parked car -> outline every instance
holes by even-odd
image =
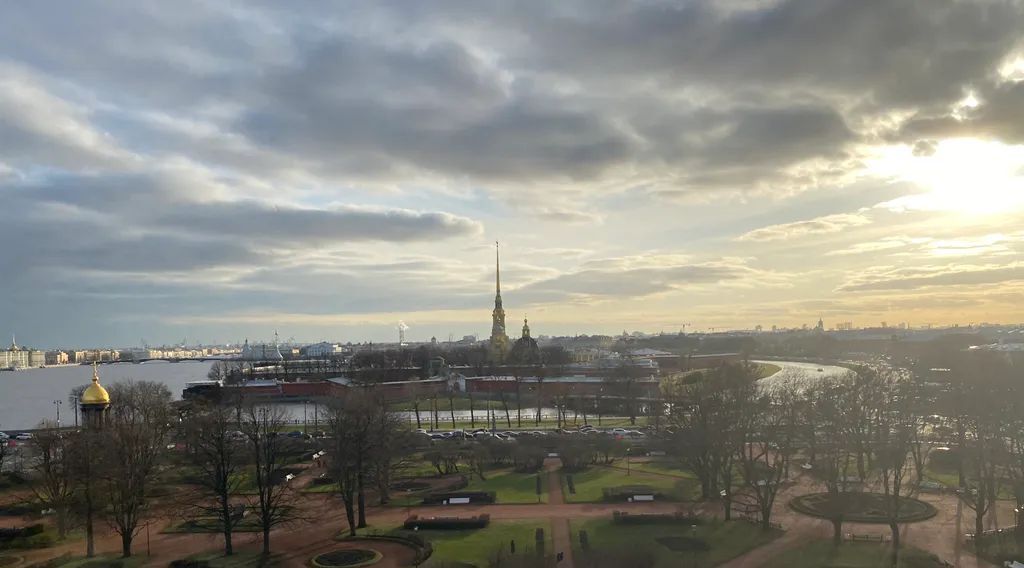
[[[10,438],[10,436],[4,432],[0,432],[0,439],[1,439],[5,440]]]
[[[17,440],[25,441],[27,440],[31,440],[34,436],[30,433],[26,432],[18,434],[15,438]]]

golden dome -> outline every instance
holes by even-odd
[[[89,404],[94,405],[110,403],[110,397],[107,391],[99,384],[98,368],[94,362],[93,371],[92,384],[85,389],[82,394],[80,400],[81,404]]]

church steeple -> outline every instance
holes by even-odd
[[[522,330],[522,337],[527,338],[531,337],[530,336],[530,329],[528,324],[528,320],[525,316],[524,319],[524,324]]]
[[[501,307],[500,275],[500,255],[499,244],[496,240],[496,296],[495,301],[496,307]]]
[[[493,312],[492,313],[492,330],[490,338],[490,344],[492,356],[496,361],[502,361],[508,350],[509,342],[506,332],[505,321],[505,313],[503,309],[500,287],[500,255],[499,244],[496,240],[496,292]]]

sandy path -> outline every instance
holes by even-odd
[[[566,568],[574,568],[572,545],[572,534],[568,517],[552,519],[552,540],[555,553],[562,552],[564,556],[562,562],[557,565]],[[545,469],[547,473],[548,490],[549,496],[548,502],[552,505],[564,505],[565,503],[559,471],[561,464],[561,460],[557,458],[548,458],[545,462]]]

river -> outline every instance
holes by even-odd
[[[15,371],[0,372],[0,430],[31,429],[44,419],[55,420],[58,406],[53,401],[60,401],[59,409],[63,425],[74,424],[75,414],[69,398],[70,391],[77,386],[86,385],[91,381],[92,367],[80,365],[40,368]],[[186,382],[205,379],[211,366],[210,362],[183,361],[176,363],[154,361],[139,364],[129,363],[104,364],[99,366],[101,384],[107,385],[128,380],[148,380],[166,384],[175,399],[179,399]]]
[[[63,366],[0,373],[0,430],[14,431],[33,428],[43,419],[56,419],[58,405],[53,404],[56,399],[62,402],[59,406],[62,425],[74,424],[75,414],[68,396],[73,387],[88,384],[91,378],[91,366]],[[100,365],[101,382],[106,385],[127,380],[149,380],[166,384],[175,399],[179,399],[186,382],[205,379],[212,363],[185,361],[174,363],[154,361],[140,364],[124,363]],[[759,381],[766,388],[798,387],[822,378],[839,376],[848,371],[842,367],[796,362],[762,361],[782,368],[778,373]],[[311,423],[314,415],[313,405],[299,403],[283,403],[291,417],[298,420],[305,415]],[[458,420],[468,419],[469,411],[456,409],[455,414]],[[545,418],[554,418],[555,410],[545,407],[543,414]],[[486,421],[486,410],[476,410],[477,420]],[[442,410],[439,417],[450,419],[450,413]],[[414,418],[412,413],[404,413],[403,417],[413,422]],[[499,411],[498,421],[504,420],[504,411]],[[422,412],[425,421],[428,413]]]

